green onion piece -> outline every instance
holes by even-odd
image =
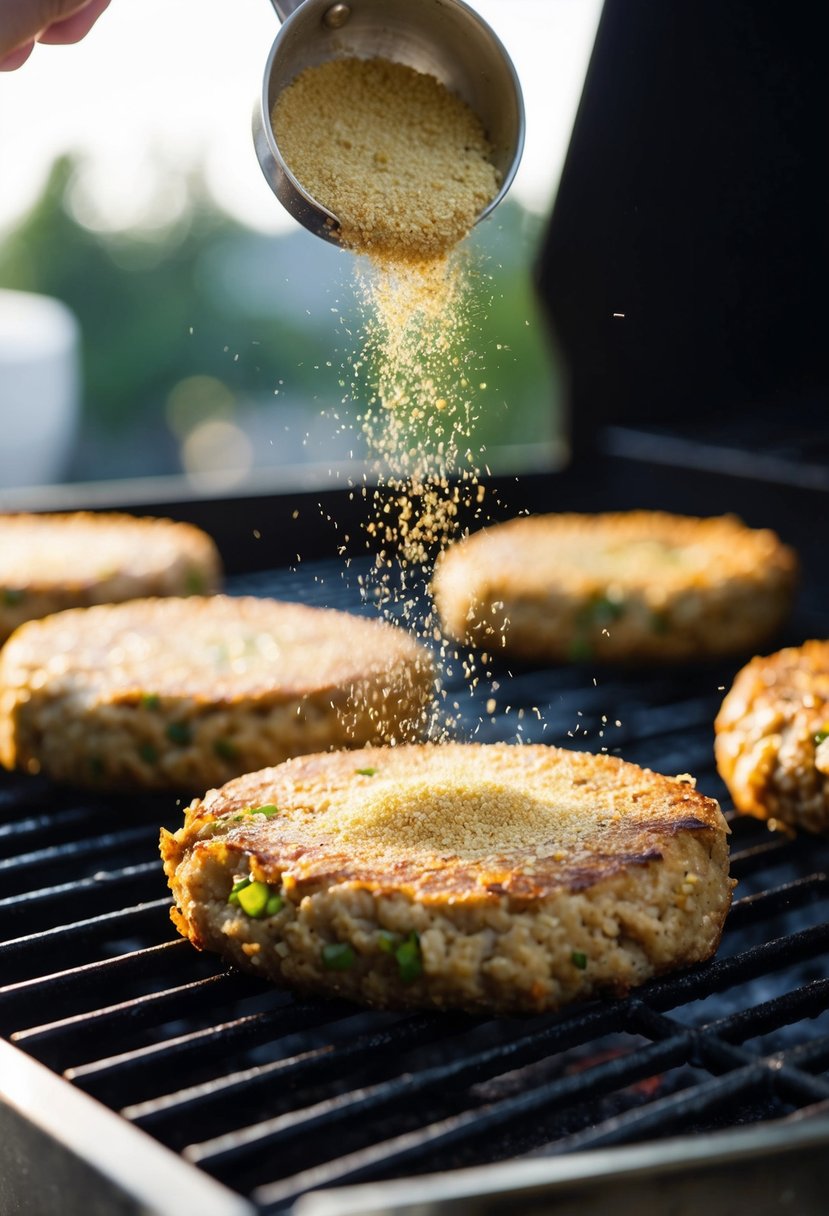
[[[206,588],[206,583],[204,575],[200,570],[192,569],[187,572],[185,579],[185,589],[187,594],[194,595],[203,594]]]
[[[183,746],[190,744],[192,741],[192,730],[189,724],[184,722],[172,722],[167,727],[165,732],[168,739],[175,744]]]
[[[829,738],[829,729],[825,729],[819,731],[815,733],[814,737],[814,741],[817,746],[825,740],[825,739]]]
[[[284,900],[281,894],[275,893],[269,896],[265,909],[265,916],[271,916],[276,915],[284,907]]]
[[[380,929],[377,936],[378,948],[383,952],[389,954],[394,954],[400,942],[400,935],[391,931]]]
[[[373,767],[365,767],[363,768],[359,768],[354,771],[359,775],[370,776],[374,776],[378,772],[377,768]]]
[[[323,946],[321,958],[324,966],[327,970],[344,971],[351,968],[355,960],[355,954],[353,948],[347,943],[330,943]]]
[[[5,588],[3,591],[3,602],[6,607],[13,607],[20,603],[24,597],[24,593],[22,590],[13,588]]]
[[[139,746],[138,752],[141,759],[148,764],[155,764],[158,759],[158,753],[156,747],[150,743],[144,743]]]
[[[571,954],[571,962],[578,970],[586,970],[588,959],[586,953],[579,951],[573,951]]]
[[[160,696],[155,693],[142,693],[140,699],[140,705],[144,708],[150,710],[155,710],[159,708],[160,704]]]
[[[262,918],[266,913],[267,904],[271,894],[267,884],[259,881],[251,881],[250,884],[237,892],[238,902],[244,912],[252,918]]]
[[[238,749],[232,741],[224,738],[220,738],[214,741],[213,748],[214,752],[219,758],[230,761],[237,759],[238,755]]]
[[[422,973],[423,968],[419,937],[416,932],[412,932],[394,952],[398,967],[399,976],[403,983],[407,984],[416,980]]]
[[[267,818],[273,817],[279,813],[279,809],[278,806],[271,804],[261,806],[248,808],[248,814],[255,815],[261,815]]]

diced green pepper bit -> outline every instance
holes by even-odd
[[[423,970],[422,957],[419,939],[419,935],[413,931],[408,936],[394,951],[394,956],[397,962],[400,979],[406,984],[413,982],[421,975]]]
[[[206,583],[204,574],[200,570],[194,569],[189,569],[185,578],[185,585],[186,593],[192,595],[198,595],[203,594],[206,588]]]
[[[138,749],[140,758],[147,764],[155,764],[158,759],[158,752],[155,746],[150,743],[142,743]]]
[[[239,892],[250,886],[253,880],[248,876],[235,883],[228,897],[227,903],[239,905]]]
[[[160,704],[160,696],[156,693],[142,693],[140,699],[140,705],[144,708],[150,710],[155,710],[159,708]]]
[[[267,904],[271,894],[268,884],[255,880],[237,893],[238,902],[244,912],[252,918],[263,918],[266,914]]]
[[[220,738],[214,741],[213,748],[214,753],[220,758],[225,760],[232,761],[238,758],[238,748],[230,739]]]
[[[586,970],[588,959],[586,953],[579,951],[573,951],[571,954],[571,962],[578,970]]]
[[[165,732],[168,739],[176,745],[185,746],[192,742],[192,728],[187,722],[171,722],[167,727]]]
[[[227,903],[239,906],[249,916],[257,919],[275,915],[283,908],[285,903],[281,890],[263,882],[255,880],[248,876],[235,883],[228,897]]]
[[[329,970],[340,971],[350,970],[355,960],[355,952],[349,943],[329,943],[323,946],[321,956],[324,967]]]
[[[227,817],[229,822],[237,823],[256,815],[260,815],[266,818],[269,818],[279,814],[279,808],[275,805],[270,804],[257,807],[246,807]]]
[[[4,588],[2,594],[3,602],[6,607],[12,607],[17,605],[24,599],[24,591],[14,588]]]
[[[377,936],[378,948],[383,952],[389,954],[394,954],[396,949],[400,943],[400,935],[394,932],[384,929],[380,929]]]
[[[816,745],[821,744],[825,739],[829,738],[829,729],[825,729],[819,731],[814,734],[814,741]]]
[[[376,767],[365,767],[363,768],[359,768],[355,770],[356,774],[366,776],[373,776],[377,774],[378,770]]]

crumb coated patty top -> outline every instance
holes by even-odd
[[[219,558],[214,544],[209,536],[194,526],[165,519],[141,518],[125,514],[77,512],[64,514],[24,514],[0,516],[0,587],[25,590],[84,588],[127,572],[134,579],[148,578],[167,570],[179,561],[190,561],[193,575],[192,591],[209,591],[215,586],[219,575]]]
[[[627,868],[659,859],[662,847],[685,832],[715,843],[728,831],[716,801],[700,795],[687,780],[666,778],[609,756],[596,756],[543,746],[449,744],[376,748],[295,758],[278,767],[241,777],[188,807],[184,829],[165,840],[164,852],[172,871],[187,852],[204,850],[251,857],[265,882],[280,882],[300,896],[341,883],[376,891],[400,891],[424,903],[526,902],[565,890],[582,890]]]
[[[522,517],[477,532],[446,551],[438,565],[438,585],[463,567],[465,576],[484,587],[514,586],[528,592],[551,585],[574,594],[589,594],[617,584],[620,590],[649,589],[658,595],[689,586],[714,587],[739,576],[755,579],[793,576],[796,566],[795,554],[769,529],[750,529],[734,516],[699,518],[645,511],[588,515],[568,514]]]
[[[260,696],[289,700],[330,687],[343,688],[412,667],[426,672],[430,667],[428,652],[399,628],[336,611],[254,597],[213,596],[138,600],[65,611],[21,627],[7,644],[0,661],[0,678],[5,687],[48,687],[54,695],[79,687],[100,700],[133,701],[150,689],[155,697],[192,698],[217,704]]]

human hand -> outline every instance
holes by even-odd
[[[11,71],[21,66],[28,58],[37,42],[52,44],[67,44],[79,41],[86,35],[109,4],[109,0],[0,0],[0,71]]]

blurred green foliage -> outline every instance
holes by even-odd
[[[188,181],[186,208],[167,224],[150,230],[102,232],[83,226],[71,206],[73,183],[83,167],[67,157],[56,162],[39,201],[0,247],[0,285],[55,296],[72,307],[82,326],[85,388],[82,436],[96,452],[96,476],[178,471],[178,440],[171,432],[168,403],[179,384],[191,377],[205,377],[205,413],[211,411],[210,379],[227,387],[222,401],[275,411],[287,400],[318,416],[321,410],[349,411],[341,402],[342,361],[360,345],[361,318],[351,284],[350,257],[302,231],[271,237],[249,230],[216,207],[199,180]],[[481,267],[474,339],[479,355],[478,367],[488,386],[475,439],[480,444],[533,443],[555,435],[559,393],[558,380],[532,290],[529,268],[540,224],[514,204],[506,204],[472,236]],[[74,472],[81,476],[91,475],[81,459]],[[117,457],[129,447],[129,460]]]

